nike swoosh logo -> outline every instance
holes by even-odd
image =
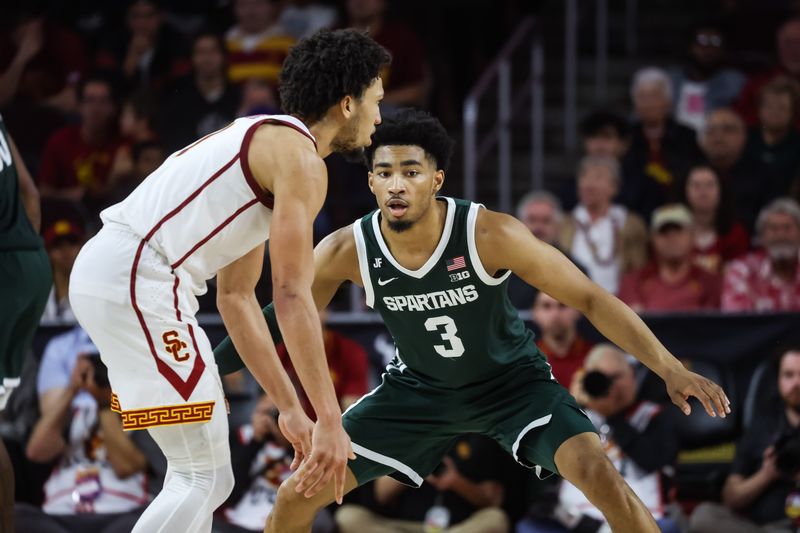
[[[378,281],[379,286],[384,286],[393,281],[399,278],[395,277],[394,277],[386,280],[383,280],[379,278]]]

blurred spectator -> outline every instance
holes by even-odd
[[[287,30],[288,33],[298,40],[311,35],[324,28],[330,28],[335,24],[337,15],[335,8],[313,0],[291,0],[283,9],[278,20],[278,24]]]
[[[231,82],[238,84],[252,78],[258,78],[266,81],[275,94],[282,65],[288,54],[289,49],[295,41],[288,31],[277,23],[280,12],[280,2],[276,0],[235,0],[234,4],[235,24],[227,33],[225,37],[228,54],[228,77]]]
[[[592,344],[581,336],[577,330],[576,325],[580,315],[578,311],[563,304],[544,292],[538,292],[532,311],[532,317],[540,331],[536,343],[540,350],[546,355],[554,376],[559,383],[566,387],[570,386],[574,373],[583,366],[585,357],[592,348]]]
[[[178,80],[165,98],[161,112],[159,129],[167,152],[171,153],[212,132],[220,129],[235,119],[239,100],[238,91],[228,83],[225,45],[221,36],[212,32],[203,32],[194,37],[191,53],[192,70],[190,74]]]
[[[674,521],[664,515],[664,507],[661,471],[673,466],[680,446],[669,415],[660,405],[650,402],[637,402],[634,370],[623,353],[610,344],[601,344],[592,349],[586,359],[585,374],[577,374],[572,388],[576,397],[586,408],[586,412],[598,431],[608,457],[634,492],[654,516],[662,532],[678,533],[679,529]],[[556,508],[550,521],[529,519],[517,525],[517,533],[557,533],[571,531],[610,531],[601,512],[592,505],[581,492],[567,481],[562,481]]]
[[[609,111],[601,110],[592,112],[583,119],[580,124],[580,130],[583,146],[584,155],[599,157],[609,157],[617,159],[621,165],[621,180],[623,184],[629,181],[628,175],[632,174],[629,163],[625,157],[630,146],[630,123],[620,115]],[[573,209],[577,202],[576,180],[564,179],[559,195],[565,208]]]
[[[668,202],[674,194],[674,183],[685,176],[691,166],[701,158],[694,131],[676,122],[671,116],[673,101],[672,84],[666,72],[657,68],[649,67],[637,71],[633,78],[631,92],[636,118],[632,133],[631,145],[626,157],[625,168],[630,169],[622,190],[626,205],[647,219],[655,208]]]
[[[753,75],[747,81],[734,106],[749,127],[757,127],[759,120],[759,96],[762,88],[776,77],[784,75],[795,80],[800,80],[800,18],[794,18],[785,22],[779,29],[776,36],[776,42],[778,57],[778,65],[767,71]],[[800,126],[800,115],[795,115],[795,125]]]
[[[54,283],[43,314],[40,321],[45,324],[65,324],[76,325],[77,321],[72,312],[68,296],[69,278],[74,262],[84,241],[84,232],[76,223],[62,218],[46,229],[44,233],[45,246],[51,263]]]
[[[279,485],[291,475],[292,447],[278,428],[278,410],[274,403],[266,394],[259,399],[252,413],[250,423],[237,428],[232,429],[230,438],[232,465],[235,481],[234,488],[225,505],[225,509],[221,516],[225,519],[215,519],[213,530],[217,533],[238,533],[261,532],[275,502]],[[312,533],[331,533],[334,528],[333,520],[329,512],[323,509],[318,515],[312,528]]]
[[[272,87],[266,80],[258,78],[252,78],[245,81],[241,87],[241,102],[236,116],[246,116],[262,114],[278,114],[281,112],[276,99],[276,94]]]
[[[701,138],[701,146],[707,161],[720,178],[723,188],[729,191],[734,210],[750,232],[753,228],[758,211],[763,204],[764,185],[770,181],[766,171],[753,157],[748,157],[745,152],[746,140],[746,130],[742,119],[730,109],[719,109],[712,112],[708,117],[706,128]]]
[[[74,113],[77,103],[75,87],[87,66],[86,56],[80,40],[75,34],[45,18],[44,2],[37,0],[26,2],[3,2],[0,15],[0,107],[3,111],[5,122],[14,133],[17,147],[32,173],[36,176],[44,144],[51,134],[65,124],[65,113]]]
[[[405,106],[424,107],[430,83],[423,44],[413,30],[401,22],[386,19],[387,0],[346,0],[347,23],[349,27],[367,30],[372,38],[391,53],[392,61],[381,73],[385,95],[382,104],[382,110],[387,111]]]
[[[120,146],[115,153],[107,184],[109,191],[115,189],[121,181],[128,177],[133,171],[134,164],[132,150],[134,145],[158,140],[158,135],[154,128],[157,111],[156,101],[151,94],[145,91],[139,91],[131,96],[123,103],[119,120],[119,130],[124,142]]]
[[[21,8],[14,18],[0,22],[4,28],[0,35],[0,99],[0,108],[12,102],[48,106],[67,113],[75,110],[76,102],[74,88],[86,67],[86,58],[82,44],[78,36],[46,19],[44,5],[40,2],[33,2]]]
[[[97,63],[98,67],[121,71],[128,88],[133,89],[137,88],[161,90],[166,87],[171,80],[187,72],[188,64],[185,43],[177,33],[164,23],[164,14],[159,0],[135,0],[128,6],[126,22],[127,32],[119,32],[98,52]]]
[[[690,171],[683,189],[685,203],[690,209],[694,223],[694,254],[693,259],[696,264],[715,274],[721,274],[725,263],[742,255],[749,250],[749,236],[743,225],[735,219],[729,197],[716,172],[708,166],[697,166]]]
[[[747,152],[759,162],[761,167],[769,171],[768,176],[774,181],[761,185],[769,188],[765,196],[772,198],[788,194],[793,180],[798,176],[800,169],[800,135],[795,128],[794,121],[800,101],[800,88],[797,82],[784,76],[778,76],[763,87],[760,94],[758,111],[759,126],[750,130]]]
[[[95,200],[105,195],[107,182],[114,155],[122,142],[117,133],[116,115],[117,105],[115,88],[108,78],[101,76],[91,76],[82,81],[79,88],[79,102],[80,124],[67,126],[54,133],[48,141],[43,154],[39,176],[42,196],[77,200],[81,200],[87,197]]]
[[[736,454],[731,470],[722,491],[722,505],[708,502],[700,504],[690,518],[690,529],[691,533],[742,532],[794,532],[796,528],[787,516],[788,497],[796,490],[797,469],[785,461],[785,453],[797,447],[797,429],[800,425],[800,348],[783,351],[778,362],[777,390],[782,401],[777,412],[758,412],[751,425],[736,445]]]
[[[620,166],[616,159],[605,157],[589,157],[581,159],[578,174],[578,192],[579,204],[565,220],[561,227],[559,241],[563,249],[571,253],[574,258],[585,266],[591,279],[610,292],[617,293],[621,275],[632,269],[642,267],[647,259],[647,229],[641,218],[620,205],[612,204],[612,199],[616,196],[620,183]]]
[[[800,311],[800,204],[789,198],[780,198],[775,200],[762,210],[758,217],[757,226],[759,241],[765,250],[751,253],[741,259],[732,261],[725,272],[722,295],[722,310],[727,311],[755,311],[759,312]]]
[[[637,312],[648,311],[690,311],[704,309],[718,309],[720,302],[720,277],[694,264],[692,258],[694,240],[692,216],[688,208],[679,204],[670,204],[657,209],[653,215],[651,230],[654,258],[651,263],[639,270],[627,274],[622,280],[619,297]]]
[[[504,468],[508,461],[508,456],[494,441],[479,435],[464,435],[454,439],[452,448],[443,458],[443,462],[419,489],[412,489],[388,476],[375,480],[375,497],[380,509],[373,510],[351,504],[340,507],[334,516],[341,533],[388,532],[458,531],[464,533],[507,533],[509,525],[507,516],[501,508],[506,497]]]
[[[603,157],[612,157],[621,161],[629,148],[630,134],[630,127],[626,120],[614,113],[605,111],[596,111],[584,118],[580,125],[580,129],[585,155]]]
[[[367,354],[363,347],[355,341],[329,328],[326,323],[327,313],[323,309],[319,314],[323,332],[323,338],[328,365],[335,392],[341,408],[345,409],[369,391],[368,375],[369,367]],[[313,420],[317,418],[295,371],[284,343],[280,343],[277,348],[278,354],[291,379],[295,384],[301,402],[306,412]]]
[[[555,196],[546,191],[532,191],[523,196],[517,206],[517,218],[524,223],[536,238],[553,246],[559,247],[557,243],[560,226],[563,220],[563,213],[560,202]],[[538,289],[523,281],[513,273],[509,279],[507,289],[510,300],[517,309],[529,310],[533,305]],[[568,252],[564,254],[585,273],[585,268],[571,257]]]
[[[30,460],[42,463],[57,462],[44,487],[45,501],[41,509],[25,504],[16,504],[18,531],[82,533],[86,531],[130,532],[149,499],[147,484],[148,462],[137,441],[145,432],[124,433],[120,416],[111,409],[112,395],[105,367],[100,360],[99,354],[86,333],[79,326],[52,339],[46,347],[39,371],[37,384],[41,413],[27,445],[26,454]]]
[[[109,191],[104,207],[112,205],[125,199],[140,183],[163,163],[166,157],[164,150],[159,143],[152,141],[146,141],[133,145],[131,150],[132,166],[129,172],[117,176],[113,189]]]
[[[717,108],[730,106],[739,94],[746,80],[739,71],[725,66],[726,59],[725,36],[718,25],[708,22],[696,25],[691,34],[691,40],[688,44],[686,64],[670,70],[675,99],[674,106],[674,114],[677,122],[692,128],[698,133],[703,131],[708,112]]]

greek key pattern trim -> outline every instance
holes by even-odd
[[[134,430],[152,427],[203,422],[211,420],[215,400],[210,402],[194,403],[130,410],[120,411],[124,430]]]
[[[114,393],[112,391],[111,398],[110,407],[111,411],[118,413],[122,412],[120,405],[118,396]]]

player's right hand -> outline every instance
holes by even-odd
[[[343,499],[348,459],[356,459],[350,439],[342,426],[341,419],[337,418],[329,421],[318,421],[314,428],[311,454],[296,474],[298,480],[296,491],[308,498],[312,497],[324,488],[333,477],[335,498],[336,502],[341,504]]]
[[[314,424],[299,406],[293,409],[286,409],[279,414],[278,423],[281,432],[294,448],[294,458],[290,467],[293,471],[300,466],[304,459],[308,457],[312,449],[312,437],[314,430]]]

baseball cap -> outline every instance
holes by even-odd
[[[48,248],[52,247],[63,239],[74,241],[82,241],[84,234],[83,229],[73,222],[67,219],[60,219],[48,227],[44,233],[45,246]]]
[[[693,218],[691,213],[687,207],[681,204],[670,204],[657,208],[653,213],[651,223],[651,230],[657,232],[667,225],[672,224],[685,228],[691,226],[693,222]]]

